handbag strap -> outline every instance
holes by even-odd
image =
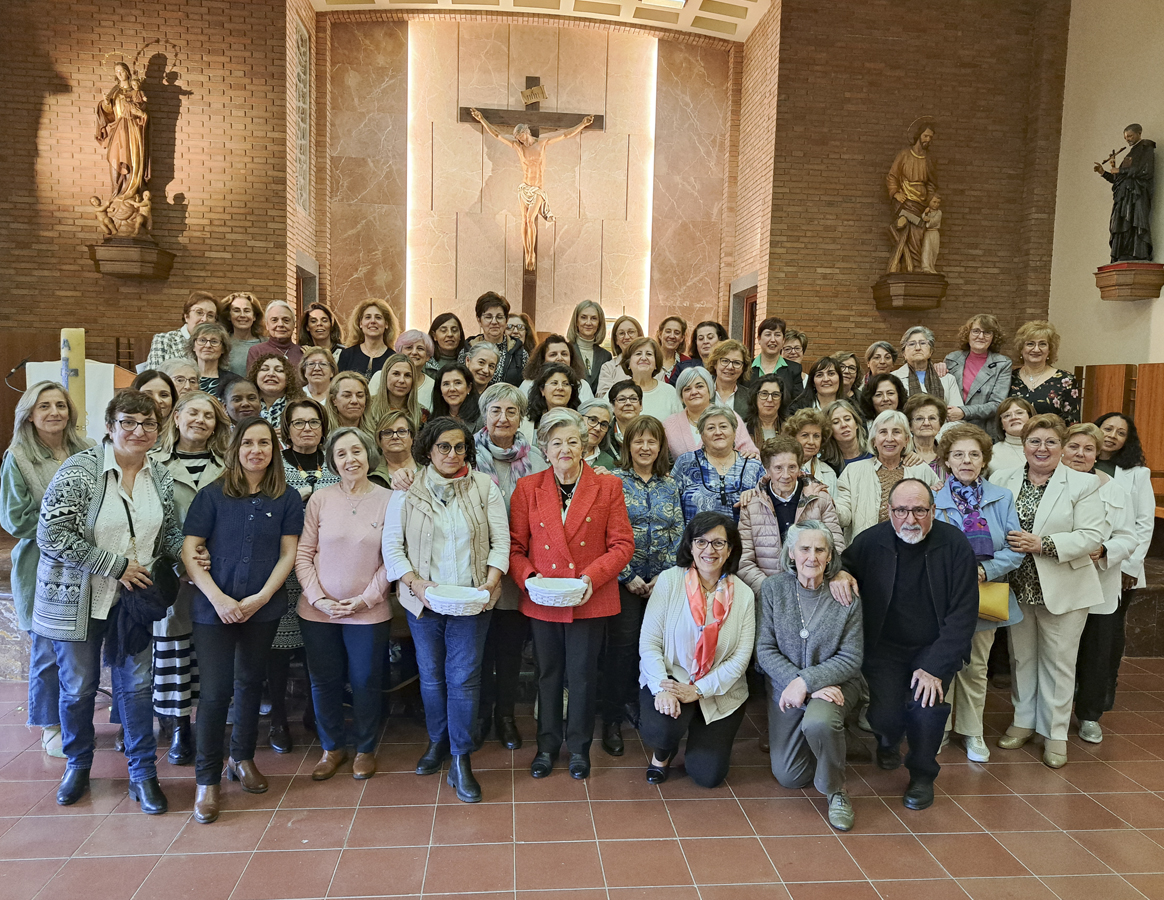
[[[128,503],[123,495],[118,494],[123,505],[127,520],[130,534],[130,548],[133,561],[137,562],[138,558],[136,544],[136,537],[133,519]]]

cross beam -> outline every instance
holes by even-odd
[[[533,128],[548,128],[558,130],[565,130],[578,124],[588,114],[582,113],[558,113],[535,111],[530,111],[523,109],[499,109],[476,107],[490,123],[498,127],[502,126],[512,128],[519,124],[526,124]],[[477,124],[471,115],[469,107],[460,107],[458,121],[462,123]],[[604,115],[595,115],[593,124],[586,131],[604,131]]]

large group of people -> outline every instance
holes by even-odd
[[[819,789],[837,830],[856,825],[846,786],[846,729],[868,725],[881,768],[907,767],[906,808],[932,805],[940,749],[953,737],[976,764],[991,759],[983,724],[989,654],[1001,626],[1009,637],[1014,721],[995,744],[1010,751],[1037,737],[1046,766],[1064,766],[1073,707],[1083,741],[1102,742],[1101,716],[1113,707],[1129,591],[1141,586],[1156,505],[1133,417],[1116,411],[1082,423],[1079,385],[1054,365],[1059,337],[1048,321],[1024,323],[1010,343],[994,316],[974,315],[956,335],[960,348],[938,361],[931,329],[914,325],[898,341],[810,356],[819,339],[769,316],[742,342],[718,323],[665,316],[652,336],[628,314],[608,325],[597,302],[579,303],[564,334],[537,335],[533,322],[491,291],[476,302],[477,333],[446,311],[425,330],[403,330],[385,300],[360,302],[347,325],[322,302],[297,312],[281,299],[262,307],[252,293],[191,294],[178,329],[155,336],[143,371],[105,409],[105,439],[95,447],[78,434],[76,406],[62,385],[41,381],[24,392],[0,473],[0,524],[16,538],[12,583],[20,625],[31,635],[28,716],[48,754],[67,760],[56,802],[69,806],[86,792],[95,751],[94,703],[102,665],[108,666],[132,796],[148,814],[168,809],[155,767],[160,739],[171,763],[196,766],[195,820],[213,823],[223,806],[222,775],[257,794],[269,787],[255,760],[264,690],[270,703],[270,747],[291,750],[286,704],[288,663],[301,652],[311,684],[307,715],[323,749],[310,777],[326,781],[350,760],[355,779],[374,776],[394,606],[414,647],[429,743],[415,766],[419,777],[445,772],[460,801],[483,799],[470,759],[491,735],[510,751],[524,745],[515,711],[525,642],[532,641],[537,703],[532,778],[551,777],[565,744],[569,776],[587,779],[597,716],[604,753],[624,754],[624,727],[636,727],[649,752],[646,781],[661,784],[681,749],[687,775],[706,788],[724,781],[750,692],[766,694],[767,728],[760,741],[781,786]]]

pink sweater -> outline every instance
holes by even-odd
[[[390,490],[377,486],[357,504],[355,515],[339,484],[313,492],[307,504],[303,531],[298,544],[295,571],[303,590],[297,608],[298,616],[309,621],[349,624],[370,624],[389,620],[392,611],[386,601],[388,584],[381,549],[385,515],[392,494]],[[367,605],[348,618],[333,619],[313,604],[324,597],[339,600],[359,598]]]
[[[677,460],[683,453],[699,449],[701,445],[696,439],[686,414],[682,411],[666,418],[663,424],[672,461]],[[737,428],[735,438],[735,449],[741,452],[758,454],[758,450],[750,438],[744,422],[737,413]]]

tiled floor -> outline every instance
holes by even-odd
[[[55,806],[54,791],[64,764],[44,758],[35,732],[24,728],[23,685],[0,685],[0,899],[85,897],[97,900],[193,900],[391,896],[573,900],[651,898],[686,900],[925,898],[1108,900],[1164,897],[1164,658],[1126,661],[1117,710],[1104,717],[1108,737],[1098,747],[1070,741],[1070,765],[1056,772],[1042,766],[1033,750],[997,751],[987,766],[968,764],[960,750],[945,750],[937,803],[925,812],[910,812],[899,803],[907,774],[858,765],[849,772],[858,828],[842,837],[829,829],[816,791],[787,791],[777,787],[756,747],[754,722],[748,721],[739,739],[728,784],[713,791],[700,790],[678,772],[661,789],[645,783],[643,746],[630,739],[626,756],[614,761],[595,744],[593,776],[583,784],[559,770],[542,782],[527,775],[533,749],[505,753],[494,743],[473,758],[486,799],[475,807],[459,803],[441,777],[418,778],[411,771],[425,739],[419,727],[391,720],[379,752],[380,775],[365,783],[343,775],[318,785],[308,777],[320,751],[303,747],[283,757],[263,748],[257,761],[272,783],[269,793],[256,796],[225,786],[225,812],[209,827],[192,822],[193,771],[161,765],[172,812],[147,818],[126,798],[125,764],[111,748],[112,729],[102,725],[92,796],[69,810]],[[987,727],[995,735],[1010,721],[1004,694],[990,694]],[[534,729],[529,718],[520,723],[528,737]]]

